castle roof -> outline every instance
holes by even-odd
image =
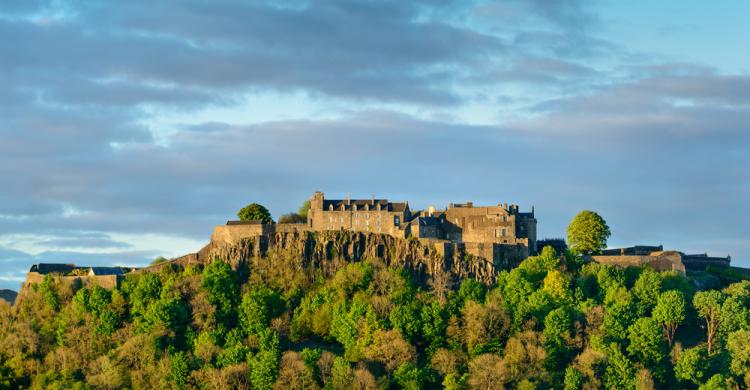
[[[40,274],[56,273],[65,274],[71,272],[77,268],[74,264],[47,263],[40,263],[32,265],[32,266],[29,272],[36,272]]]
[[[126,272],[126,270],[122,268],[118,267],[91,267],[91,271],[90,271],[92,275],[124,275]]]
[[[404,202],[390,202],[385,199],[336,199],[327,199],[323,201],[323,210],[329,210],[333,205],[333,210],[337,211],[342,210],[342,205],[344,210],[353,210],[355,205],[357,210],[364,210],[367,206],[371,210],[377,210],[377,206],[380,205],[380,210],[395,212],[404,212],[408,207],[408,203]]]

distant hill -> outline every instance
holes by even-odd
[[[18,293],[12,290],[6,289],[1,289],[0,292],[0,299],[3,299],[8,302],[12,304],[13,304],[18,294]]]

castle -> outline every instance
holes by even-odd
[[[338,260],[353,261],[371,256],[382,258],[414,268],[420,272],[430,274],[446,269],[461,277],[474,277],[491,284],[498,270],[512,268],[528,257],[535,255],[545,246],[551,246],[560,256],[567,249],[563,238],[537,240],[537,223],[533,206],[530,212],[521,212],[518,205],[503,203],[493,206],[474,206],[472,202],[448,205],[445,209],[410,210],[408,202],[392,202],[385,199],[326,199],[322,192],[318,191],[311,196],[306,223],[263,223],[259,221],[228,221],[226,225],[216,226],[208,244],[198,252],[185,255],[168,262],[140,269],[113,267],[77,267],[71,264],[35,264],[28,272],[26,284],[40,283],[48,273],[57,275],[72,283],[95,284],[110,288],[115,287],[127,272],[157,270],[172,263],[183,264],[204,263],[218,257],[234,262],[263,257],[271,250],[286,250],[319,267],[330,266]],[[623,267],[647,265],[658,270],[684,273],[688,270],[703,271],[709,266],[734,269],[745,274],[750,274],[750,270],[730,266],[731,257],[710,257],[705,254],[691,255],[676,251],[664,251],[663,246],[636,246],[627,248],[611,248],[598,255],[587,256],[590,261]]]
[[[484,206],[474,207],[472,202],[461,204],[450,204],[447,209],[438,211],[431,207],[427,210],[412,212],[407,202],[390,202],[385,199],[354,200],[349,198],[333,200],[325,199],[324,194],[318,191],[313,194],[307,220],[308,228],[315,231],[330,230],[348,230],[362,232],[383,233],[402,238],[414,237],[422,239],[443,240],[467,243],[522,247],[521,252],[523,258],[536,253],[536,221],[533,210],[529,213],[521,213],[517,205],[499,204],[495,206]]]

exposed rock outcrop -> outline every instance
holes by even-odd
[[[241,237],[215,233],[210,243],[198,252],[175,259],[170,263],[175,264],[206,263],[218,258],[228,261],[236,268],[245,265],[252,267],[258,265],[262,262],[275,261],[280,266],[301,267],[314,272],[321,272],[325,275],[331,275],[348,263],[377,258],[382,259],[386,264],[411,270],[417,278],[423,280],[440,273],[446,273],[455,279],[472,278],[487,284],[494,283],[499,265],[485,259],[468,254],[463,244],[450,242],[397,238],[390,235],[347,231],[288,231],[267,235],[253,235]],[[165,266],[161,264],[150,268]]]

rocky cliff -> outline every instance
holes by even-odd
[[[431,276],[447,275],[455,279],[472,278],[487,284],[493,283],[499,266],[483,258],[474,256],[467,253],[463,244],[447,242],[397,238],[389,235],[346,231],[284,231],[271,234],[264,234],[240,236],[227,234],[218,227],[212,238],[211,242],[198,252],[175,259],[171,262],[184,265],[192,263],[206,263],[216,258],[226,260],[235,267],[246,265],[250,267],[268,265],[267,262],[273,262],[274,266],[301,267],[312,272],[321,272],[326,276],[331,275],[350,262],[376,258],[381,259],[389,266],[402,267],[413,272],[417,279],[424,281]],[[165,266],[161,264],[153,267]]]

